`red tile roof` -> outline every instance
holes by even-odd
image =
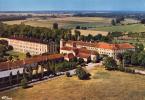
[[[123,44],[118,44],[120,48],[126,49],[129,48],[131,49],[132,47],[132,49],[135,48],[134,46],[128,43],[121,43]]]
[[[97,51],[89,50],[85,49],[87,48],[80,48],[82,49],[78,49],[80,53],[92,54],[95,55],[99,53]]]
[[[108,49],[115,50],[119,49],[117,45],[113,44],[103,43],[98,43],[97,48]]]
[[[69,40],[65,43],[73,45],[71,44],[75,43],[77,45],[90,46],[94,47],[96,45],[96,41],[95,43],[86,42],[80,41],[73,41]]]
[[[6,70],[11,69],[20,68],[20,65],[22,68],[22,65],[26,64],[30,64],[37,63],[42,61],[51,60],[62,58],[63,58],[63,55],[59,54],[53,54],[51,55],[45,55],[43,56],[41,55],[30,58],[24,59],[26,60],[22,60],[11,62],[4,62],[0,63],[0,70]]]
[[[72,45],[74,43],[77,45],[87,46],[99,48],[106,49],[116,50],[119,49],[131,49],[136,48],[134,46],[128,43],[114,44],[102,42],[94,42],[94,43],[79,41],[74,41],[68,40],[70,41],[65,42]]]
[[[71,47],[62,47],[61,50],[66,50],[70,51],[74,49]]]
[[[86,58],[90,57],[90,54],[82,53],[80,53],[76,56],[82,58]]]

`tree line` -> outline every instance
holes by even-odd
[[[0,24],[0,37],[7,37],[5,38],[12,36],[25,36],[29,38],[35,38],[39,39],[43,41],[47,41],[51,40],[59,43],[60,38],[64,36],[63,35],[68,33],[69,30],[65,29],[52,29],[41,27],[34,27],[27,25],[22,24],[18,25],[8,25],[1,23]]]
[[[105,65],[106,69],[113,70],[111,69],[115,70],[117,69],[121,70],[125,70],[123,69],[127,66],[125,65],[130,65],[141,66],[145,67],[145,53],[143,44],[137,44],[135,45],[136,49],[135,51],[131,51],[129,50],[121,54],[119,53],[120,54],[116,55],[117,59],[119,62],[118,66],[116,60],[111,57],[107,57],[104,59],[104,63],[103,64]],[[119,68],[121,67],[122,69]]]

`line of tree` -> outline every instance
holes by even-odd
[[[26,20],[27,18],[31,18],[31,16],[24,16],[20,15],[22,16],[10,15],[1,15],[0,17],[0,21],[6,21],[19,20]]]
[[[111,23],[114,27],[116,24],[120,24],[121,21],[124,21],[124,17],[117,17],[119,18],[112,19]]]
[[[137,44],[135,45],[136,49],[135,51],[131,51],[129,50],[121,54],[120,53],[116,55],[118,60],[120,61],[118,62],[120,62],[118,67],[116,60],[111,57],[108,57],[108,56],[103,59],[103,64],[104,64],[106,69],[109,70],[115,70],[119,68],[120,67],[125,67],[126,63],[128,66],[129,64],[134,65],[141,66],[145,66],[145,53],[143,44]]]
[[[118,54],[117,57],[117,58],[121,63],[121,64],[125,63],[123,64],[128,64],[141,66],[145,66],[145,53],[143,44],[136,44],[135,47],[136,47],[136,51],[127,51],[122,54]]]
[[[58,29],[57,25],[54,25],[54,29],[51,29],[43,27],[34,27],[27,25],[22,24],[18,25],[8,25],[1,23],[0,24],[0,37],[7,37],[5,38],[12,36],[25,36],[29,38],[34,38],[39,39],[43,41],[47,41],[51,40],[56,42],[59,43],[59,40],[63,37],[64,37],[65,34],[69,33],[69,30],[67,29]]]
[[[90,34],[87,36],[83,35],[82,36],[80,32],[76,30],[74,35],[70,33],[64,35],[63,39],[66,40],[71,40],[78,41],[76,40],[83,41],[88,41],[86,42],[94,41],[98,41],[107,42],[111,42],[112,40],[110,36],[108,35],[109,36],[104,36],[100,34],[94,36]]]
[[[13,47],[9,45],[8,46],[8,41],[4,40],[0,40],[0,62],[3,62],[8,60],[6,56],[10,56],[7,54],[7,51],[13,50]]]
[[[60,39],[62,38],[66,40],[74,40],[91,41],[102,41],[107,42],[111,41],[110,37],[108,36],[102,36],[101,34],[94,36],[90,34],[87,36],[81,35],[79,31],[75,31],[75,35],[71,34],[70,30],[66,29],[58,29],[58,24],[56,23],[55,22],[54,29],[52,29],[41,27],[34,27],[27,25],[22,24],[18,25],[8,25],[1,23],[0,24],[0,37],[10,37],[15,35],[16,36],[24,36],[30,38],[34,38],[39,39],[43,41],[56,41],[54,42],[59,43]]]
[[[39,62],[37,66],[33,67],[35,66],[32,67],[31,65],[27,65],[23,71],[24,72],[20,74],[19,70],[18,72],[17,70],[17,75],[13,75],[12,72],[10,74],[8,78],[8,80],[4,79],[5,81],[5,85],[4,83],[0,83],[0,87],[8,86],[9,85],[11,86],[15,84],[19,84],[20,82],[20,86],[21,84],[23,88],[27,88],[28,85],[27,84],[33,79],[39,79],[39,80],[43,79],[44,76],[54,75],[55,76],[58,74],[56,73],[68,71],[69,70],[74,69],[77,63],[75,61],[67,62],[69,61],[64,61],[62,62],[61,60],[57,60],[55,61],[49,61]],[[1,81],[3,81],[2,79]]]

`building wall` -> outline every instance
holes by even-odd
[[[108,55],[110,57],[114,57],[112,58],[116,59],[117,54],[121,53],[121,54],[127,51],[128,50],[135,51],[135,47],[134,49],[123,49],[115,50],[100,48],[90,46],[76,45],[76,48],[80,48],[84,47],[88,49],[89,50],[97,51],[100,55]],[[65,44],[62,45],[68,47],[73,47],[73,44],[67,43],[67,41]],[[60,53],[63,53],[61,52],[68,54],[69,53],[73,53],[70,51],[64,50],[64,51],[60,49]]]
[[[60,54],[65,54],[74,53],[72,51],[64,50],[60,50]]]
[[[35,55],[37,55],[48,52],[52,53],[52,52],[56,51],[55,48],[56,47],[50,46],[47,44],[38,43],[26,41],[16,40],[12,39],[8,39],[9,45],[13,46],[14,50],[14,51],[26,53],[26,52],[30,52],[30,54]]]

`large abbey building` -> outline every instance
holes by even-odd
[[[60,43],[60,53],[67,54],[65,58],[66,59],[70,59],[74,57],[72,56],[75,56],[79,58],[83,58],[86,62],[87,60],[90,56],[91,60],[92,60],[96,58],[97,53],[99,53],[101,55],[108,55],[110,57],[114,57],[112,58],[116,59],[116,55],[120,53],[123,53],[128,50],[135,51],[135,47],[132,45],[128,43],[113,44],[102,42],[96,42],[90,43],[92,42],[75,41],[70,41],[72,40],[67,41],[61,40]]]
[[[9,45],[13,46],[14,51],[26,53],[28,52],[33,55],[37,55],[45,53],[51,53],[49,54],[57,53],[57,46],[54,42],[50,41],[52,42],[45,42],[37,39],[31,38],[22,37],[18,36],[20,37],[12,36],[14,37],[11,37],[7,39],[9,44]]]

